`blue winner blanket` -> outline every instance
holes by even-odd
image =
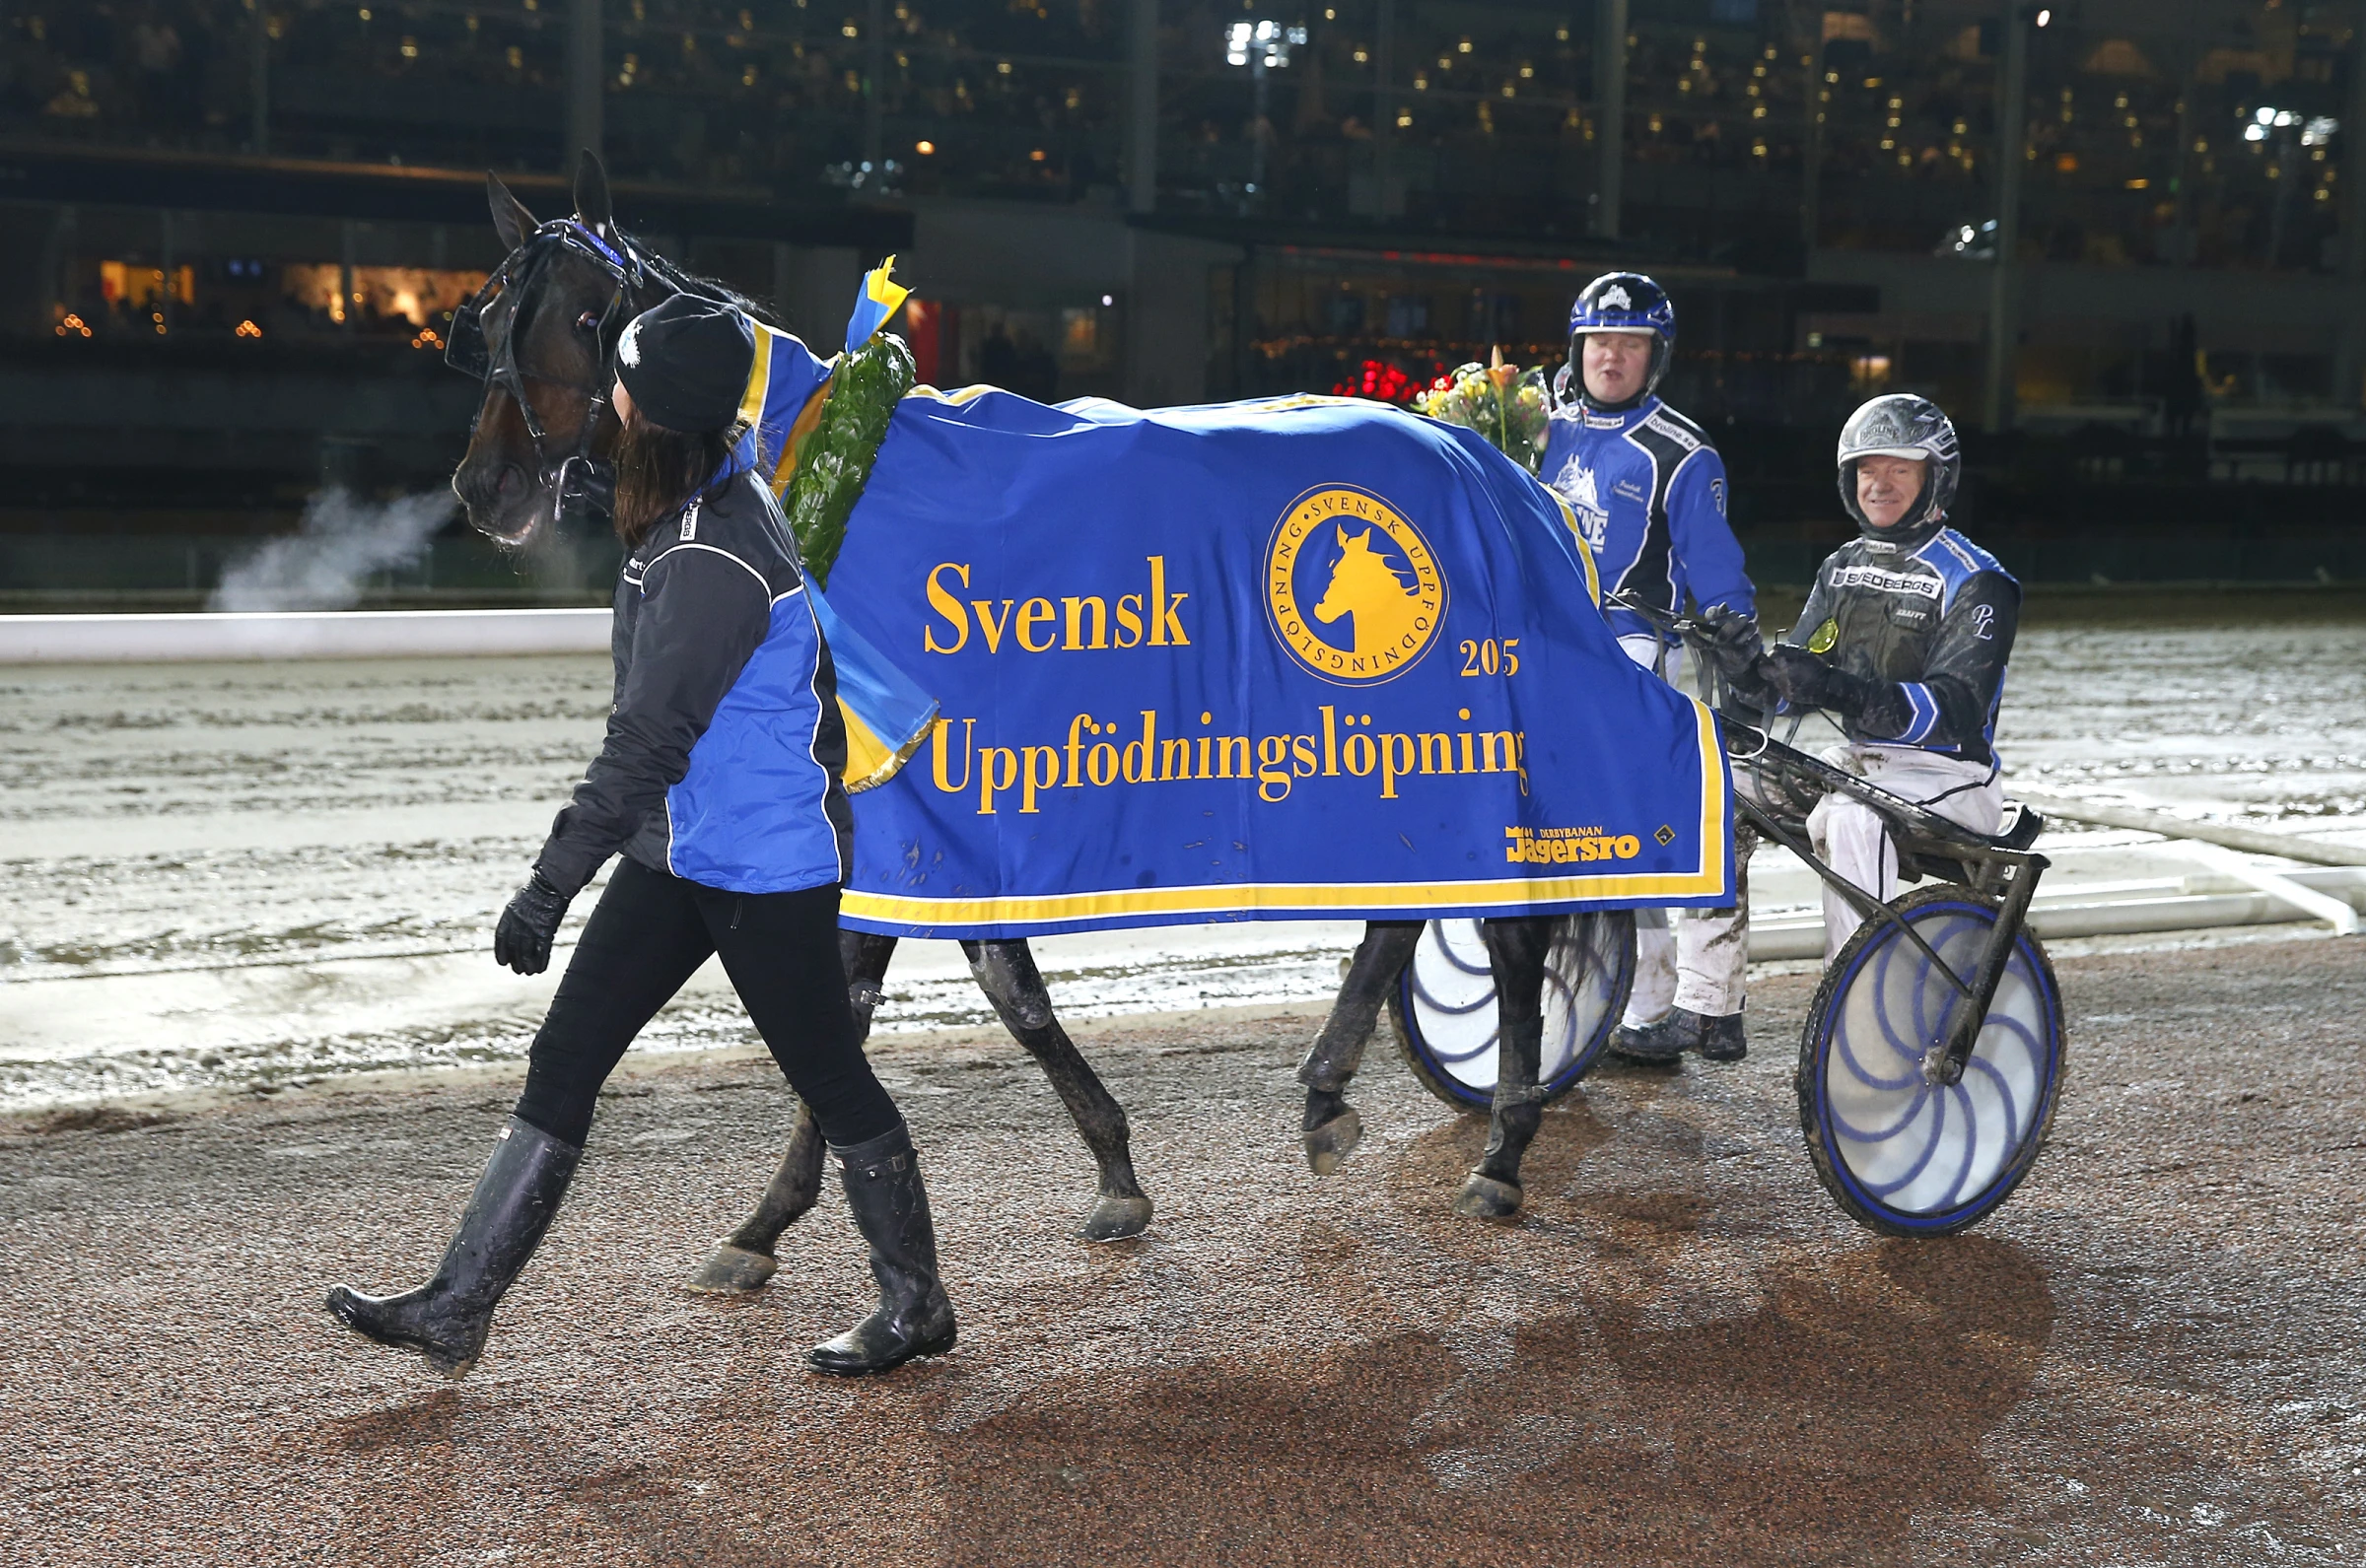
[[[900,403],[829,580],[835,620],[938,705],[908,762],[857,796],[856,869],[842,906],[846,924],[892,934],[988,937],[1209,920],[1510,915],[1621,906],[1723,906],[1733,897],[1726,771],[1709,714],[1628,660],[1598,612],[1592,563],[1554,496],[1473,434],[1367,402],[1306,398],[1144,413],[1093,399],[1051,408],[996,389],[919,390]]]

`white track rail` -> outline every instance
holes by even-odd
[[[611,612],[605,608],[55,615],[0,615],[0,664],[231,661],[536,654],[605,652],[609,647]]]
[[[2156,933],[2289,922],[2310,918],[2331,920],[2330,908],[2336,905],[2353,912],[2366,904],[2366,875],[2352,869],[2289,872],[2286,879],[2315,896],[2307,906],[2297,907],[2290,898],[2265,891],[2208,891],[2133,897],[2091,897],[2070,883],[2051,898],[2043,887],[2029,917],[2030,925],[2041,938]],[[1822,958],[1825,930],[1820,916],[1778,917],[1751,922],[1749,956],[1758,961]]]

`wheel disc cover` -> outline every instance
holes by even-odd
[[[1868,1199],[1904,1216],[1940,1216],[1977,1199],[2012,1167],[2043,1120],[2053,1079],[2053,996],[2022,939],[2015,948],[1961,1082],[1950,1086],[1927,1081],[1921,1064],[1927,1050],[1943,1040],[1965,999],[1911,943],[1895,935],[1860,952],[1844,1000],[1836,1013],[1821,1065],[1824,1117],[1832,1155]],[[1990,922],[1965,906],[1940,906],[1913,913],[1914,928],[1958,975],[1974,971]]]
[[[1494,981],[1477,920],[1446,920],[1427,922],[1406,975],[1404,999],[1416,1046],[1439,1072],[1483,1100],[1493,1092],[1498,1073],[1498,1023]],[[1600,1026],[1617,981],[1618,955],[1609,951],[1613,922],[1598,920],[1566,923],[1548,958],[1543,1001],[1544,1027],[1538,1081],[1550,1086],[1566,1073]],[[1574,933],[1588,934],[1592,951],[1573,937]]]

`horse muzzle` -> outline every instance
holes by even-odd
[[[525,469],[514,463],[497,462],[472,465],[464,463],[454,476],[452,487],[465,509],[470,524],[480,532],[506,543],[522,540],[532,531],[538,510],[532,478]]]

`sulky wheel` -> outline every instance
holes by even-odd
[[[1497,1070],[1496,990],[1478,920],[1464,919],[1429,921],[1389,998],[1389,1012],[1399,1044],[1417,1080],[1456,1109],[1486,1109],[1491,1103]],[[1544,1032],[1539,1073],[1549,1104],[1565,1095],[1598,1060],[1625,1007],[1635,968],[1633,914],[1617,911],[1566,916],[1559,920],[1548,961],[1544,996]]]
[[[1858,928],[1829,968],[1809,1012],[1796,1074],[1803,1131],[1818,1177],[1843,1209],[1873,1231],[1902,1236],[1940,1236],[1968,1228],[2001,1204],[2027,1173],[2050,1127],[2063,1069],[2064,1038],[2058,988],[2044,950],[2025,929],[2018,938],[1961,1082],[1948,1086],[1926,1078],[1922,1061],[1947,1033],[1964,997],[1890,921],[1873,919]],[[1894,907],[1959,976],[1972,976],[1997,914],[1987,901],[1959,886],[1940,886],[1915,892]]]

